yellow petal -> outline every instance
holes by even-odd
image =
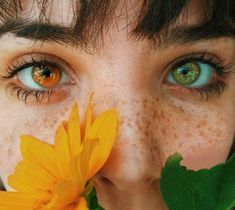
[[[78,195],[77,188],[72,182],[68,180],[63,180],[65,181],[61,181],[56,187],[54,192],[55,194],[53,198],[49,204],[47,206],[48,209],[60,209],[72,204],[76,200]]]
[[[87,108],[86,117],[85,132],[84,139],[86,139],[90,128],[91,127],[92,119],[92,107],[91,103],[93,95],[93,93],[92,93],[89,99],[88,105]]]
[[[73,106],[68,122],[67,126],[67,130],[70,144],[72,158],[76,156],[80,153],[81,139],[80,126],[79,113],[78,109],[78,105],[75,103]]]
[[[73,210],[89,210],[87,206],[86,200],[82,197],[81,197],[78,202],[78,204],[76,208]]]
[[[89,165],[89,173],[88,177],[91,178],[104,164],[107,160],[109,156],[113,146],[116,135],[118,118],[117,113],[115,110],[109,110],[109,111],[102,113],[95,121],[92,126],[88,135],[89,138],[97,138],[99,139],[99,143],[97,147],[95,147],[94,151],[92,154],[91,159]]]
[[[50,199],[49,195],[45,193],[46,194],[41,194],[40,196],[37,194],[30,194],[15,192],[4,192],[0,191],[0,210],[26,210],[35,209],[43,205],[43,202],[48,201],[46,200]]]
[[[82,193],[83,189],[84,191],[85,182],[84,177],[82,173],[80,161],[80,157],[79,154],[76,158],[72,159],[70,163],[71,179],[75,187],[76,186],[78,190],[78,193]]]
[[[54,177],[49,174],[48,171],[44,170],[39,166],[35,164],[33,166],[30,161],[24,160],[17,164],[14,174],[8,177],[8,182],[11,187],[18,191],[23,192],[32,192],[30,193],[40,190],[44,190],[48,191],[54,186],[57,181]]]
[[[31,164],[32,165],[37,165],[42,168],[41,169],[46,171],[52,175],[53,177],[58,178],[58,174],[57,170],[56,161],[55,156],[56,158],[55,152],[53,146],[48,144],[48,143],[41,141],[33,137],[25,135],[24,135],[22,136],[21,137],[21,150],[23,158],[23,159],[27,159]]]
[[[64,127],[62,126],[64,125],[60,125],[56,132],[55,139],[55,148],[57,164],[58,170],[62,179],[69,176],[69,164],[71,156],[71,151],[68,139],[68,136]]]
[[[85,181],[88,181],[90,172],[89,168],[92,160],[91,159],[96,147],[99,145],[99,139],[86,139],[83,144],[83,148],[81,153],[80,156],[80,163],[77,164],[81,164],[80,165],[82,176]]]

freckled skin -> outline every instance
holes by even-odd
[[[0,175],[8,189],[7,182],[7,177],[13,173],[15,165],[21,158],[19,147],[19,138],[21,134],[28,134],[53,144],[55,131],[61,121],[67,119],[73,103],[76,99],[79,103],[82,123],[84,123],[84,117],[88,98],[91,91],[95,92],[92,103],[95,115],[113,107],[117,109],[119,116],[119,124],[117,138],[111,154],[107,162],[94,179],[99,201],[106,210],[167,210],[160,195],[159,182],[161,170],[168,156],[176,152],[181,153],[184,158],[183,164],[192,169],[210,167],[221,162],[226,159],[233,141],[235,124],[235,101],[234,97],[235,91],[235,75],[229,79],[229,87],[221,97],[213,97],[207,101],[203,101],[189,93],[175,92],[163,85],[162,78],[165,72],[164,66],[181,56],[196,50],[203,52],[207,49],[222,54],[224,59],[233,59],[235,55],[232,48],[235,44],[230,40],[218,40],[200,45],[188,46],[157,51],[150,54],[146,41],[134,42],[127,37],[126,21],[120,18],[116,21],[123,30],[112,28],[108,35],[104,37],[104,45],[99,54],[91,55],[73,49],[72,53],[69,47],[45,44],[38,50],[42,53],[50,53],[63,58],[74,68],[79,80],[79,88],[75,86],[70,87],[68,97],[62,94],[58,94],[59,101],[41,105],[31,104],[27,106],[15,98],[9,97],[5,92],[4,85],[0,86],[0,108],[1,112],[0,125],[1,130],[0,141]],[[21,39],[16,41],[11,37],[0,40],[0,72],[4,72],[8,62],[23,53],[32,51],[32,42]],[[60,15],[55,12],[53,19],[60,22]],[[196,21],[199,14],[195,13],[193,17],[187,22]],[[59,2],[65,3],[65,0]]]

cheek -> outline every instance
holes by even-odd
[[[53,143],[56,129],[61,121],[67,118],[67,114],[69,108],[64,106],[59,107],[58,105],[56,108],[57,112],[55,113],[53,108],[49,109],[50,108],[44,109],[40,107],[37,111],[36,108],[32,108],[17,104],[8,106],[8,109],[1,115],[0,126],[1,130],[2,130],[0,138],[0,175],[5,177],[13,173],[16,164],[21,159],[20,146],[20,135],[30,135],[36,138],[49,143]]]
[[[224,112],[216,111],[217,110],[203,112],[207,114],[199,115],[190,115],[187,113],[180,111],[174,112],[178,114],[172,114],[170,118],[161,126],[158,136],[159,140],[159,146],[161,149],[161,158],[164,163],[168,156],[177,152],[181,154],[184,158],[182,164],[194,170],[212,167],[212,166],[222,162],[226,159],[232,144],[234,133],[234,124],[229,114]]]

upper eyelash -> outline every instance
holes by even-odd
[[[34,58],[32,55],[30,59],[20,59],[17,63],[12,65],[8,67],[6,75],[0,75],[0,79],[4,80],[8,80],[9,79],[14,78],[17,73],[26,68],[32,66],[37,66],[50,65],[58,68],[62,71],[64,71],[67,75],[67,71],[59,64],[52,59],[54,58],[42,57],[38,58],[38,60],[34,59]],[[52,89],[48,90],[36,90],[38,89],[33,90],[20,86],[17,85],[13,82],[7,85],[7,90],[10,91],[11,95],[16,94],[17,98],[22,100],[26,105],[28,97],[33,97],[36,99],[36,103],[39,104],[46,99],[48,104],[49,103],[51,96],[56,92],[58,88],[56,87]],[[68,83],[71,84],[75,84],[73,79],[71,78],[72,80]]]
[[[179,67],[189,62],[193,62],[195,61],[211,65],[216,71],[216,72],[220,78],[226,79],[230,74],[231,73],[235,71],[232,67],[233,66],[232,62],[226,64],[222,64],[224,63],[224,60],[220,60],[216,59],[214,55],[204,52],[202,53],[193,53],[189,55],[182,58],[170,69],[173,69]]]
[[[2,79],[8,79],[12,78],[19,72],[25,68],[32,66],[52,65],[62,70],[61,66],[59,65],[55,62],[51,60],[44,58],[40,58],[39,62],[38,60],[37,62],[31,55],[31,62],[24,60],[22,60],[16,64],[14,64],[8,67],[6,75],[1,75]]]
[[[210,83],[204,86],[196,88],[192,88],[180,85],[173,85],[174,87],[180,91],[188,91],[194,95],[199,95],[201,98],[201,100],[207,100],[212,96],[217,95],[215,96],[220,96],[228,85],[227,82],[228,78],[231,74],[235,72],[235,68],[232,68],[234,64],[232,62],[225,64],[225,60],[221,60],[217,59],[217,57],[209,53],[203,52],[205,53],[193,53],[189,55],[182,57],[172,66],[168,72],[172,71],[174,69],[184,65],[187,63],[192,62],[200,62],[206,64],[211,65],[215,71],[218,77],[216,81],[212,83]]]

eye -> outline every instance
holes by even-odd
[[[172,66],[164,78],[163,85],[170,90],[172,94],[177,93],[176,96],[182,92],[184,97],[187,97],[187,94],[198,95],[200,96],[202,100],[207,100],[211,97],[216,96],[220,96],[228,86],[228,82],[230,78],[232,73],[234,73],[234,66],[233,61],[227,62],[223,59],[221,59],[216,55],[205,52],[201,53],[193,53],[176,60],[178,60],[176,64]]]
[[[199,88],[203,86],[208,85],[211,81],[213,77],[214,69],[210,64],[203,63],[195,61],[193,62],[188,62],[180,66],[175,67],[169,72],[167,76],[167,80],[169,83],[176,84],[190,88]]]
[[[51,65],[47,64],[48,65],[32,65],[28,67],[24,68],[20,71],[18,73],[18,77],[21,83],[27,87],[32,89],[43,90],[52,89],[58,86],[59,85],[64,83],[68,80],[67,76],[63,70],[56,66]]]
[[[17,96],[17,98],[22,100],[33,105],[36,103],[39,104],[49,103],[49,99],[51,103],[53,103],[61,101],[70,96],[72,87],[77,88],[78,81],[76,75],[75,77],[74,71],[67,62],[57,57],[51,55],[35,53],[36,54],[25,55],[14,61],[12,65],[8,67],[7,71],[7,75],[1,75],[1,78],[7,81],[6,88],[11,94]]]

